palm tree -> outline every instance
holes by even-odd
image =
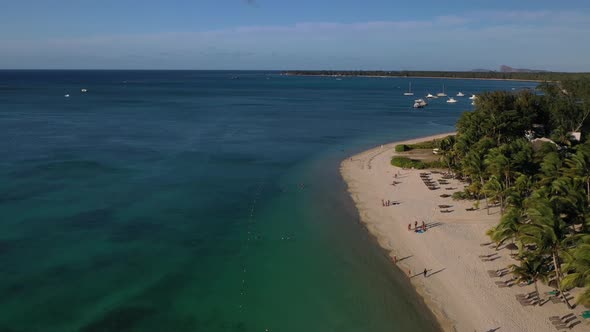
[[[452,167],[455,163],[456,153],[455,149],[454,149],[456,141],[456,136],[450,135],[443,139],[438,142],[438,147],[449,169],[449,173],[452,174]]]
[[[516,244],[520,248],[522,248],[522,244],[520,242],[520,227],[523,225],[522,214],[520,210],[515,208],[510,207],[507,211],[502,217],[500,223],[496,226],[488,230],[486,233],[496,244],[496,249],[505,242],[509,240],[517,240],[520,245]]]
[[[538,295],[541,300],[540,295],[537,283],[539,281],[547,283],[549,277],[548,262],[549,260],[547,256],[538,256],[528,255],[522,261],[521,259],[520,265],[515,265],[513,264],[509,266],[512,270],[512,274],[516,277],[519,282],[523,282],[527,283],[531,281],[534,283],[535,291]]]
[[[539,185],[543,186],[547,185],[551,183],[560,176],[562,166],[563,162],[557,152],[549,152],[543,159],[540,165],[541,169],[539,175]]]
[[[565,160],[565,164],[569,167],[565,171],[566,174],[572,177],[579,178],[584,182],[586,186],[587,204],[590,204],[590,143],[586,142],[578,147],[576,153],[569,158]]]
[[[565,176],[555,180],[551,185],[550,201],[555,211],[568,223],[572,225],[582,225],[582,230],[586,230],[587,219],[590,214],[590,208],[587,203],[582,182],[579,178],[573,178]]]
[[[585,235],[586,239],[586,243],[579,244],[564,255],[564,264],[563,269],[567,274],[561,282],[563,288],[584,287],[588,287],[582,295],[577,299],[577,303],[580,303],[584,305],[590,305],[590,235]]]
[[[503,179],[505,188],[509,188],[510,184],[511,161],[509,157],[504,154],[502,150],[505,150],[506,146],[504,145],[497,148],[494,148],[490,150],[485,158],[484,162],[486,166],[489,173],[495,175],[499,179]]]
[[[493,200],[500,200],[500,210],[502,216],[504,213],[504,198],[506,190],[504,183],[500,182],[497,177],[493,174],[483,188],[484,192]]]
[[[563,294],[561,284],[562,275],[560,266],[561,262],[560,256],[567,248],[567,237],[570,232],[568,225],[557,215],[553,211],[547,198],[533,194],[533,198],[529,199],[527,203],[528,207],[527,211],[527,215],[530,219],[530,223],[522,225],[520,229],[521,233],[520,238],[525,244],[533,244],[536,248],[537,254],[542,255],[546,254],[552,257],[554,269],[560,293],[561,293],[566,304],[571,308],[568,300]]]
[[[473,181],[479,181],[481,186],[480,191],[483,192],[486,204],[487,212],[489,215],[489,207],[487,195],[483,189],[485,183],[484,179],[486,170],[483,160],[483,154],[476,150],[474,150],[467,154],[463,163],[463,172],[467,174]]]
[[[527,197],[531,195],[533,184],[532,177],[523,174],[516,178],[513,186],[507,188],[506,197],[506,204],[507,204],[520,210],[524,209],[524,202]]]

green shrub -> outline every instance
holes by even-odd
[[[398,156],[394,156],[391,161],[391,165],[403,168],[414,168],[421,169],[425,168],[423,163],[421,161],[415,160],[410,159],[410,158]]]
[[[466,191],[457,191],[452,194],[452,198],[455,200],[466,200],[472,198],[470,194]]]
[[[420,142],[414,144],[408,145],[409,149],[432,149],[437,147],[438,145],[438,141],[440,140],[434,140],[430,141]]]
[[[410,149],[407,145],[403,144],[399,144],[401,145],[396,145],[395,147],[395,151],[398,152],[402,152],[410,150]]]
[[[435,161],[429,162],[419,160],[411,159],[407,157],[399,156],[394,156],[391,161],[391,164],[396,167],[407,168],[423,169],[430,168],[443,168],[445,167],[443,163],[439,161]]]

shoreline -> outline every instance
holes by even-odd
[[[293,74],[285,73],[284,76],[290,76],[313,77],[323,77],[346,78],[354,77],[373,78],[401,78],[424,79],[438,79],[461,80],[474,80],[497,81],[505,81],[528,82],[538,82],[536,83],[545,82],[554,82],[549,80],[537,80],[515,79],[487,78],[472,78],[450,77],[445,77],[423,76],[405,76],[385,75],[387,76],[381,75],[328,75],[298,74]]]
[[[462,189],[463,184],[456,180],[449,180],[450,191],[445,190],[446,185],[437,190],[428,190],[420,178],[420,174],[431,170],[400,169],[390,164],[391,157],[398,154],[394,149],[397,144],[410,144],[445,137],[452,132],[385,144],[362,152],[346,159],[340,163],[340,172],[358,212],[361,221],[391,258],[397,256],[397,265],[409,278],[412,285],[436,318],[444,331],[485,331],[500,328],[507,331],[554,331],[547,317],[571,313],[564,304],[547,303],[540,307],[521,306],[514,296],[532,291],[534,285],[505,287],[500,288],[496,283],[509,279],[509,275],[499,278],[490,277],[487,271],[505,267],[516,262],[511,258],[509,250],[502,247],[497,252],[484,232],[498,222],[500,217],[498,208],[491,208],[488,216],[483,203],[478,211],[470,211],[474,202],[464,201],[455,201],[450,198],[441,198],[440,194],[449,194]],[[408,231],[408,222],[414,225],[414,221],[425,221],[428,230],[423,233]],[[384,207],[381,199],[399,201],[399,205]],[[498,255],[493,261],[485,261],[478,256],[487,254]],[[441,203],[453,207],[445,209],[452,212],[441,212]],[[539,284],[540,292],[552,290],[547,286]],[[584,330],[584,324],[571,329],[575,331]],[[440,179],[442,175],[432,174],[433,179]],[[425,268],[429,270],[426,277],[421,274]],[[392,185],[394,179],[399,184]]]

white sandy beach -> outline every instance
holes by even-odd
[[[478,211],[466,211],[473,206],[470,202],[441,198],[441,194],[449,194],[462,189],[464,185],[455,179],[449,180],[450,185],[443,185],[437,190],[429,190],[418,175],[426,170],[403,170],[390,165],[391,157],[396,154],[394,148],[396,144],[421,142],[449,135],[444,134],[401,142],[392,143],[366,151],[342,162],[341,172],[359,212],[361,219],[383,248],[388,249],[392,258],[397,255],[399,268],[406,273],[411,269],[411,281],[438,319],[445,331],[556,331],[548,317],[570,313],[565,304],[548,302],[540,306],[522,306],[516,299],[516,295],[534,291],[534,285],[499,288],[494,282],[510,279],[511,275],[493,279],[486,271],[504,268],[515,261],[510,258],[508,248],[497,251],[499,258],[492,261],[484,261],[478,256],[496,253],[494,246],[480,244],[491,242],[484,232],[498,222],[500,217],[499,209],[490,209],[491,215],[487,215],[483,201]],[[408,223],[412,223],[412,229],[416,220],[420,226],[424,219],[429,229],[423,233],[408,231]],[[382,206],[382,199],[401,202],[401,204],[387,207]],[[590,330],[589,326],[582,322],[571,330],[576,331]],[[552,289],[539,283],[540,296]],[[451,205],[449,213],[442,213],[438,205]],[[424,268],[429,270],[427,278],[422,275]],[[578,315],[583,309],[577,308],[572,311]],[[433,178],[439,180],[442,174],[433,174]],[[400,175],[396,180],[394,176],[398,171]],[[394,179],[400,183],[393,186]],[[449,187],[458,189],[445,190]]]

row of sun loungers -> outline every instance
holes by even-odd
[[[439,189],[439,188],[436,183],[436,182],[431,179],[429,173],[420,173],[420,176],[426,186],[431,190],[435,190]]]
[[[538,295],[539,294],[535,291],[525,294],[519,294],[515,296],[518,302],[523,306],[533,306],[542,304],[541,300]]]
[[[571,329],[575,326],[579,324],[581,324],[581,322],[578,318],[574,313],[571,313],[561,316],[553,316],[549,317],[549,320],[557,330],[564,330]],[[583,313],[582,316],[583,318]]]

